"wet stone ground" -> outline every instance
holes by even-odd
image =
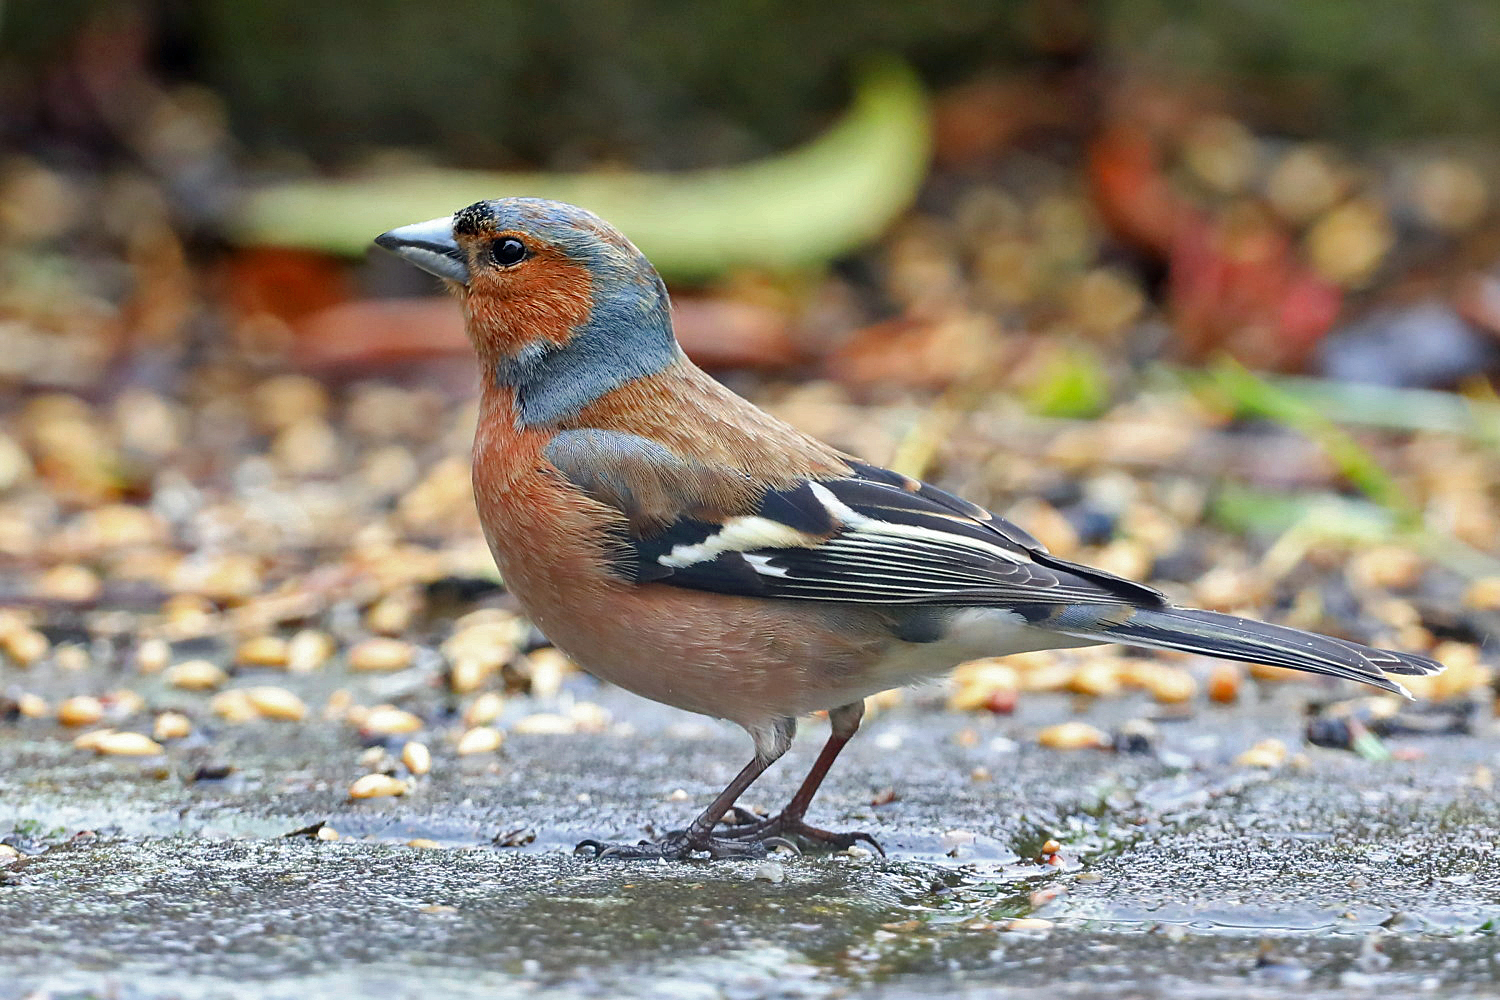
[[[1062,696],[1029,699],[1014,717],[966,717],[936,710],[920,696],[867,722],[815,807],[814,820],[873,831],[890,857],[831,856],[709,863],[596,862],[571,855],[579,838],[638,839],[658,824],[679,825],[741,765],[748,741],[740,734],[577,680],[569,685],[610,710],[616,723],[606,733],[511,735],[500,753],[478,761],[435,748],[434,770],[404,798],[349,799],[359,740],[335,728],[251,722],[148,758],[100,758],[72,747],[51,722],[22,722],[0,729],[0,838],[24,855],[0,874],[0,997],[519,996],[701,998],[876,996],[1321,996],[1341,993],[1499,995],[1500,868],[1494,862],[1500,807],[1487,783],[1500,743],[1485,735],[1400,739],[1396,761],[1301,745],[1302,686],[1273,687],[1265,700],[1162,724],[1154,753],[1042,750],[1035,732],[1080,707]],[[787,797],[824,736],[809,722],[790,755],[747,798],[765,808]],[[1267,735],[1286,740],[1294,756],[1277,770],[1246,768],[1233,757]],[[1150,708],[1123,698],[1089,708],[1086,717],[1106,728]],[[213,762],[233,762],[228,778],[192,780]],[[339,839],[285,835],[324,823]],[[1046,839],[1063,844],[1054,864],[1038,863]]]

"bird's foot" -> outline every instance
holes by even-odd
[[[635,844],[609,843],[593,840],[581,841],[575,848],[574,854],[591,854],[595,859],[628,860],[689,860],[698,855],[704,855],[713,860],[737,858],[742,859],[757,859],[766,857],[769,845],[765,839],[752,838],[722,837],[690,830],[671,832],[656,841],[641,841]]]
[[[833,832],[809,825],[800,817],[783,812],[767,818],[760,817],[737,806],[721,823],[721,837],[736,842],[751,842],[773,845],[777,842],[795,845],[823,851],[841,851],[862,843],[884,858],[885,852],[871,834],[862,831],[844,832]]]

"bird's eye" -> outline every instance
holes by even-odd
[[[490,253],[491,257],[496,264],[503,267],[508,267],[519,263],[525,258],[527,251],[526,245],[517,237],[504,237],[495,241],[491,246]]]

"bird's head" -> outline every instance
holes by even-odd
[[[661,371],[681,358],[672,331],[668,293],[648,259],[617,230],[587,210],[559,202],[528,198],[507,198],[478,202],[452,215],[391,230],[376,238],[375,243],[448,282],[461,296],[469,332],[489,379],[515,391],[517,419],[524,424],[558,423],[603,395],[635,379]]]

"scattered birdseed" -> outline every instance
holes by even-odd
[[[1019,917],[1005,922],[1002,926],[1003,930],[1011,932],[1021,932],[1044,933],[1050,932],[1055,925],[1054,921],[1032,917]]]
[[[406,846],[421,849],[438,849],[442,846],[437,842],[433,840],[425,838],[414,838],[406,842]]]
[[[150,756],[165,753],[163,746],[144,734],[133,732],[105,732],[92,742],[90,748],[99,754],[123,756]]]
[[[135,653],[135,662],[138,672],[145,674],[153,674],[161,672],[170,663],[171,655],[171,645],[165,641],[157,638],[151,638],[141,642]]]
[[[400,757],[401,761],[413,775],[421,776],[430,773],[432,761],[430,752],[424,743],[413,741],[409,741],[403,746]]]
[[[245,697],[255,713],[264,718],[287,721],[300,721],[306,716],[307,708],[302,699],[288,689],[275,686],[257,686],[244,689]]]
[[[1211,701],[1221,704],[1228,704],[1238,701],[1243,671],[1239,665],[1230,663],[1216,663],[1211,671],[1207,687],[1208,696]]]
[[[287,643],[286,656],[286,670],[295,673],[307,673],[320,668],[331,658],[335,650],[334,640],[327,633],[313,629],[305,629],[296,633]]]
[[[106,728],[86,732],[74,738],[72,745],[75,749],[96,750],[99,742],[102,738],[115,732],[115,730]]]
[[[571,718],[553,713],[534,713],[518,719],[510,728],[513,733],[531,735],[561,735],[573,733],[578,729],[577,725]]]
[[[358,724],[361,731],[369,735],[381,736],[406,734],[418,731],[425,726],[422,718],[409,711],[387,704],[381,704],[369,709],[360,716]]]
[[[1108,735],[1096,727],[1080,721],[1069,721],[1047,727],[1039,732],[1037,738],[1039,744],[1044,747],[1063,750],[1104,747],[1110,743]]]
[[[568,657],[555,647],[544,647],[527,654],[525,671],[530,681],[530,693],[535,697],[545,699],[555,697],[560,690],[564,680],[568,675],[577,671],[576,667]]]
[[[464,657],[453,662],[449,672],[449,681],[451,689],[457,694],[467,694],[478,690],[499,669],[477,659]]]
[[[8,658],[17,666],[28,667],[39,661],[48,654],[51,644],[44,634],[37,630],[28,626],[21,626],[4,633],[0,638],[0,646]]]
[[[153,727],[153,737],[159,741],[181,739],[190,735],[192,731],[192,724],[188,717],[178,712],[172,711],[161,712],[156,718]]]
[[[228,679],[227,672],[208,660],[196,659],[173,665],[166,670],[165,677],[168,684],[179,689],[193,691],[208,691],[222,686]]]
[[[413,647],[405,641],[387,637],[376,637],[362,641],[349,650],[348,661],[350,668],[357,671],[374,672],[385,672],[401,670],[411,665],[414,657]]]
[[[477,696],[464,712],[463,721],[467,727],[485,726],[494,722],[500,715],[503,709],[503,701],[500,695],[494,692],[485,692]]]
[[[230,723],[244,723],[258,718],[259,714],[248,697],[244,689],[233,689],[218,693],[210,700],[209,707],[217,716]]]
[[[57,712],[58,722],[66,726],[81,726],[92,725],[100,721],[104,715],[104,707],[98,698],[91,696],[76,696],[65,699],[59,706]]]
[[[493,752],[499,749],[503,741],[503,736],[500,731],[492,727],[481,726],[472,728],[464,732],[457,742],[456,751],[461,756]]]
[[[405,795],[409,789],[406,783],[389,775],[378,773],[364,775],[352,783],[349,789],[349,797],[357,799]]]
[[[1234,763],[1239,766],[1272,769],[1279,767],[1287,761],[1288,752],[1285,743],[1276,739],[1267,739],[1258,742],[1235,757]]]
[[[240,644],[236,651],[235,661],[243,666],[280,668],[286,666],[288,659],[288,642],[280,636],[256,636]]]

